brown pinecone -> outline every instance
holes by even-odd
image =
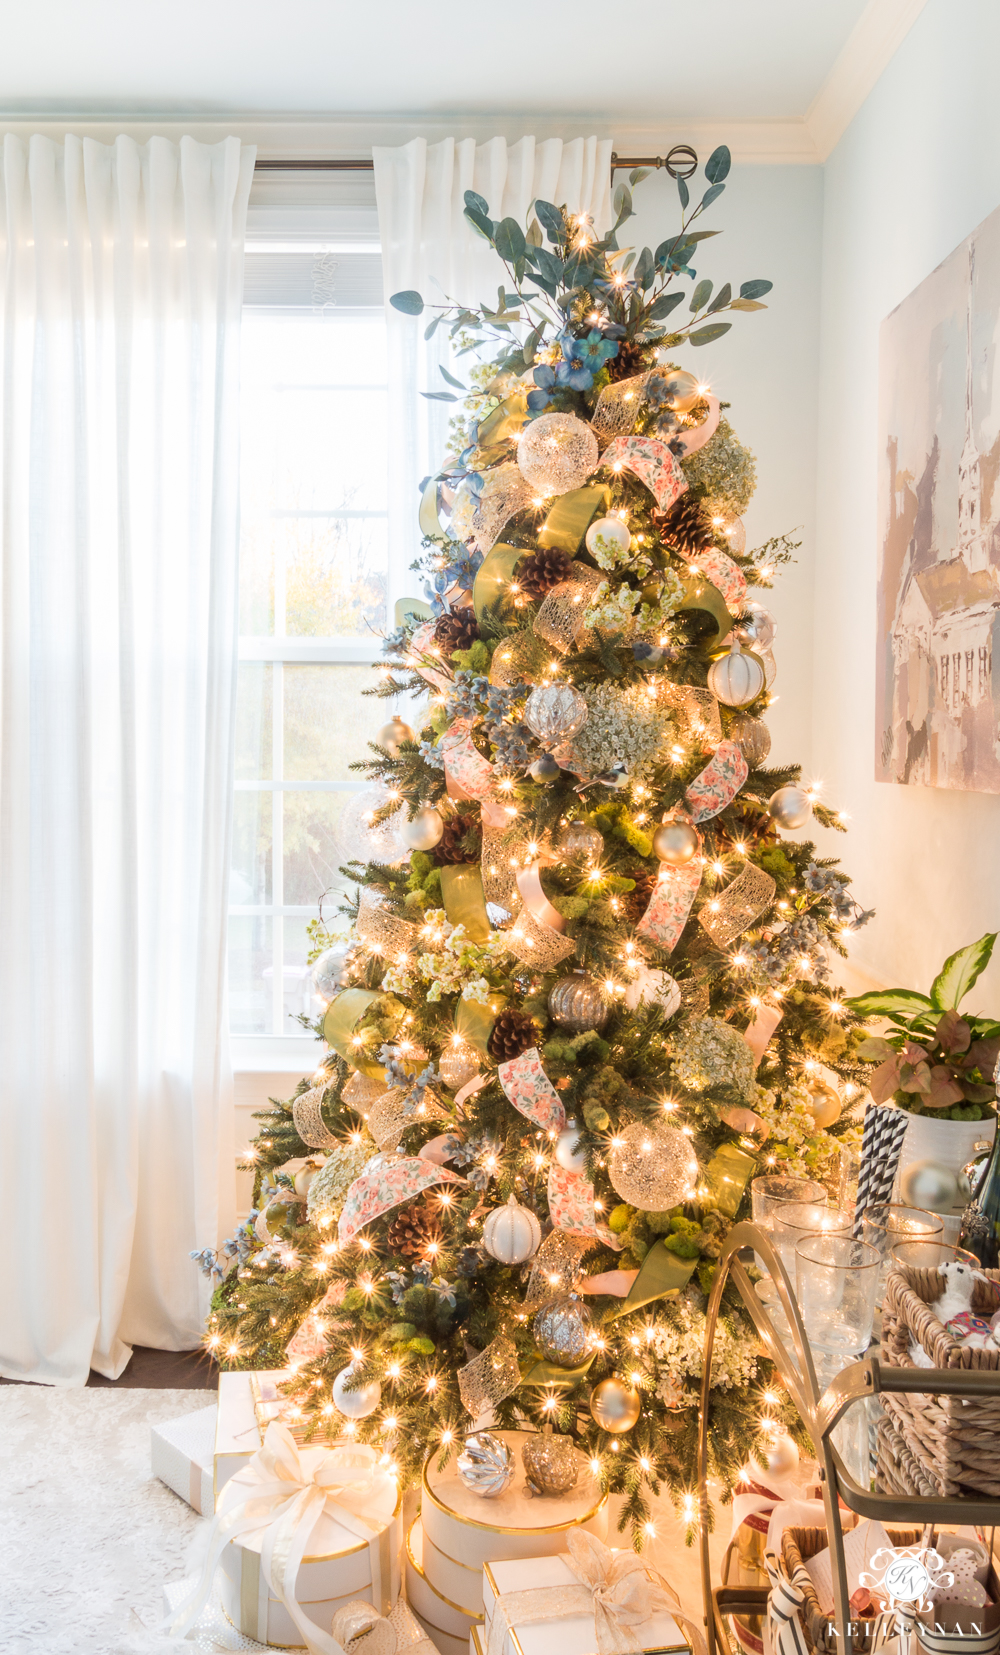
[[[441,1242],[442,1232],[438,1218],[426,1204],[415,1204],[400,1209],[391,1223],[387,1236],[387,1246],[390,1253],[407,1258],[417,1258],[426,1256],[430,1247]]]
[[[618,355],[606,363],[611,381],[614,382],[643,373],[652,365],[652,347],[632,341],[620,341]]]
[[[777,825],[764,807],[753,808],[749,805],[734,805],[712,824],[718,848],[722,854],[741,854],[738,847],[742,846],[748,851],[778,843]]]
[[[461,609],[446,613],[439,618],[435,625],[434,640],[447,658],[456,650],[468,650],[481,635],[473,609]]]
[[[657,883],[657,874],[653,872],[637,874],[634,890],[625,894],[621,899],[627,921],[634,926],[642,919],[648,907]]]
[[[541,548],[519,565],[516,578],[520,591],[532,601],[540,601],[555,587],[571,577],[573,570],[573,561],[565,551],[557,547]]]
[[[516,1009],[507,1007],[500,1012],[489,1038],[487,1048],[489,1055],[499,1063],[509,1061],[519,1056],[536,1044],[537,1032],[532,1019]]]
[[[442,837],[431,853],[434,862],[439,866],[444,866],[479,862],[481,853],[481,827],[478,809],[474,815],[459,814],[445,818]]]
[[[652,518],[665,544],[674,547],[683,555],[692,555],[702,548],[712,543],[711,526],[701,502],[686,491],[666,513],[653,513]]]

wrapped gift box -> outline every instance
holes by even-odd
[[[246,1466],[252,1456],[261,1447],[262,1435],[255,1413],[250,1374],[246,1372],[222,1372],[219,1377],[218,1406],[213,1464],[215,1504],[228,1480]]]
[[[379,1501],[375,1499],[364,1507],[364,1520],[378,1528],[383,1601],[376,1602],[369,1543],[325,1509],[312,1527],[297,1577],[295,1595],[303,1614],[328,1634],[334,1612],[356,1598],[372,1602],[385,1615],[395,1603],[400,1591],[400,1557],[402,1534],[402,1497],[393,1482]],[[264,1644],[301,1648],[302,1639],[286,1609],[270,1589],[261,1566],[262,1529],[229,1542],[222,1554],[218,1585],[224,1611],[239,1632]],[[223,1513],[254,1493],[253,1475],[242,1469],[229,1478],[220,1494],[218,1510]]]
[[[452,1568],[462,1568],[464,1577],[457,1588],[449,1577],[448,1587],[457,1594],[453,1598],[433,1573],[432,1549],[427,1539],[419,1516],[409,1529],[406,1540],[406,1599],[442,1655],[464,1655],[471,1629],[482,1624],[482,1572],[456,1564]]]
[[[215,1506],[213,1468],[217,1421],[217,1404],[208,1406],[151,1428],[151,1462],[152,1472],[202,1516],[213,1515]]]
[[[483,1570],[484,1627],[478,1634],[484,1653],[488,1647],[494,1615],[504,1615],[498,1602],[505,1594],[547,1588],[579,1587],[580,1583],[563,1555],[486,1563]],[[594,1616],[590,1613],[566,1615],[558,1619],[507,1626],[503,1644],[503,1655],[552,1655],[554,1648],[562,1655],[595,1655],[597,1646]],[[667,1652],[681,1652],[690,1655],[690,1646],[670,1613],[656,1611],[644,1626],[634,1629],[640,1648],[647,1655],[663,1655]]]

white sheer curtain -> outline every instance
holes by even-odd
[[[389,539],[391,598],[417,594],[418,582],[407,568],[421,549],[417,518],[419,481],[441,465],[452,404],[426,401],[419,392],[448,389],[437,368],[447,361],[447,336],[440,329],[429,343],[423,340],[424,322],[392,310],[387,301],[394,292],[417,289],[428,303],[494,301],[505,270],[494,252],[464,218],[465,192],[473,189],[487,200],[492,218],[513,217],[523,226],[532,200],[544,199],[590,215],[602,233],[611,221],[610,169],[613,140],[586,139],[537,141],[528,135],[510,147],[502,137],[478,146],[474,140],[447,140],[431,145],[421,138],[399,148],[373,148],[388,327]]]
[[[117,1377],[136,1342],[174,1350],[198,1343],[205,1288],[187,1250],[216,1240],[224,1176],[232,1183],[230,1080],[223,1011],[237,610],[238,356],[244,226],[255,153],[232,138],[218,144],[30,139],[6,136],[3,147],[0,483],[0,1115],[4,1156],[5,1265],[0,1274],[0,1373],[66,1386],[84,1384],[90,1366]]]

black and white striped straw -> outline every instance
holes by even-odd
[[[877,1105],[871,1104],[865,1113],[853,1231],[855,1239],[861,1238],[863,1231],[863,1214],[867,1207],[890,1200],[904,1138],[910,1118],[907,1112],[893,1105]]]

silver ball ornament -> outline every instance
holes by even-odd
[[[595,861],[604,853],[604,840],[600,831],[580,821],[570,821],[562,830],[556,843],[556,852],[565,857],[580,857]]]
[[[597,1424],[604,1430],[613,1435],[622,1435],[632,1429],[641,1416],[641,1394],[637,1388],[615,1376],[605,1379],[595,1386],[589,1400],[590,1411]]]
[[[556,1161],[564,1170],[578,1174],[583,1174],[586,1164],[586,1152],[582,1147],[578,1150],[576,1146],[580,1139],[581,1129],[575,1119],[569,1119],[567,1124],[558,1134],[555,1141],[554,1152]]]
[[[578,1033],[600,1029],[608,1019],[610,1007],[606,1001],[600,983],[588,973],[580,971],[557,980],[550,991],[548,998],[549,1013],[557,1024]]]
[[[395,714],[392,719],[377,732],[375,739],[376,743],[387,751],[391,757],[397,757],[402,743],[415,741],[416,737],[414,730]]]
[[[576,1294],[561,1294],[547,1301],[537,1313],[532,1324],[533,1336],[540,1352],[544,1358],[558,1366],[568,1368],[574,1367],[583,1361],[588,1352],[593,1325],[591,1312]]]
[[[673,820],[661,824],[653,834],[652,843],[653,852],[661,862],[678,867],[688,865],[697,853],[699,846],[699,837],[695,828],[689,823]]]
[[[312,980],[315,991],[324,1001],[331,1001],[348,980],[348,967],[355,945],[348,938],[327,948],[315,961],[312,968]]]
[[[587,722],[588,710],[585,698],[569,684],[556,683],[536,687],[529,696],[525,706],[524,719],[535,736],[547,746],[558,746],[579,733]]]
[[[528,774],[532,779],[541,784],[548,784],[557,779],[561,772],[558,762],[548,753],[544,753],[528,768]]]
[[[779,789],[773,794],[768,803],[769,814],[778,826],[790,831],[803,827],[808,821],[812,813],[812,802],[803,788],[790,784]]]
[[[743,614],[733,627],[732,633],[745,647],[762,651],[769,649],[776,632],[776,624],[772,613],[758,602],[751,600],[745,604]]]
[[[509,1445],[499,1435],[482,1430],[467,1437],[457,1461],[457,1472],[465,1487],[485,1499],[497,1498],[506,1491],[515,1476],[515,1460]]]
[[[442,816],[433,806],[426,804],[419,808],[412,819],[402,824],[400,832],[401,837],[410,850],[427,852],[437,845],[443,836],[444,824]]]
[[[900,1174],[900,1192],[902,1201],[907,1205],[921,1208],[943,1214],[950,1214],[958,1201],[960,1194],[959,1178],[951,1169],[930,1159],[912,1162]]]
[[[345,1390],[346,1385],[355,1378],[357,1371],[356,1365],[352,1364],[340,1371],[334,1380],[331,1390],[332,1400],[338,1411],[346,1418],[358,1420],[368,1417],[379,1405],[381,1398],[381,1385],[376,1379],[357,1389]]]

